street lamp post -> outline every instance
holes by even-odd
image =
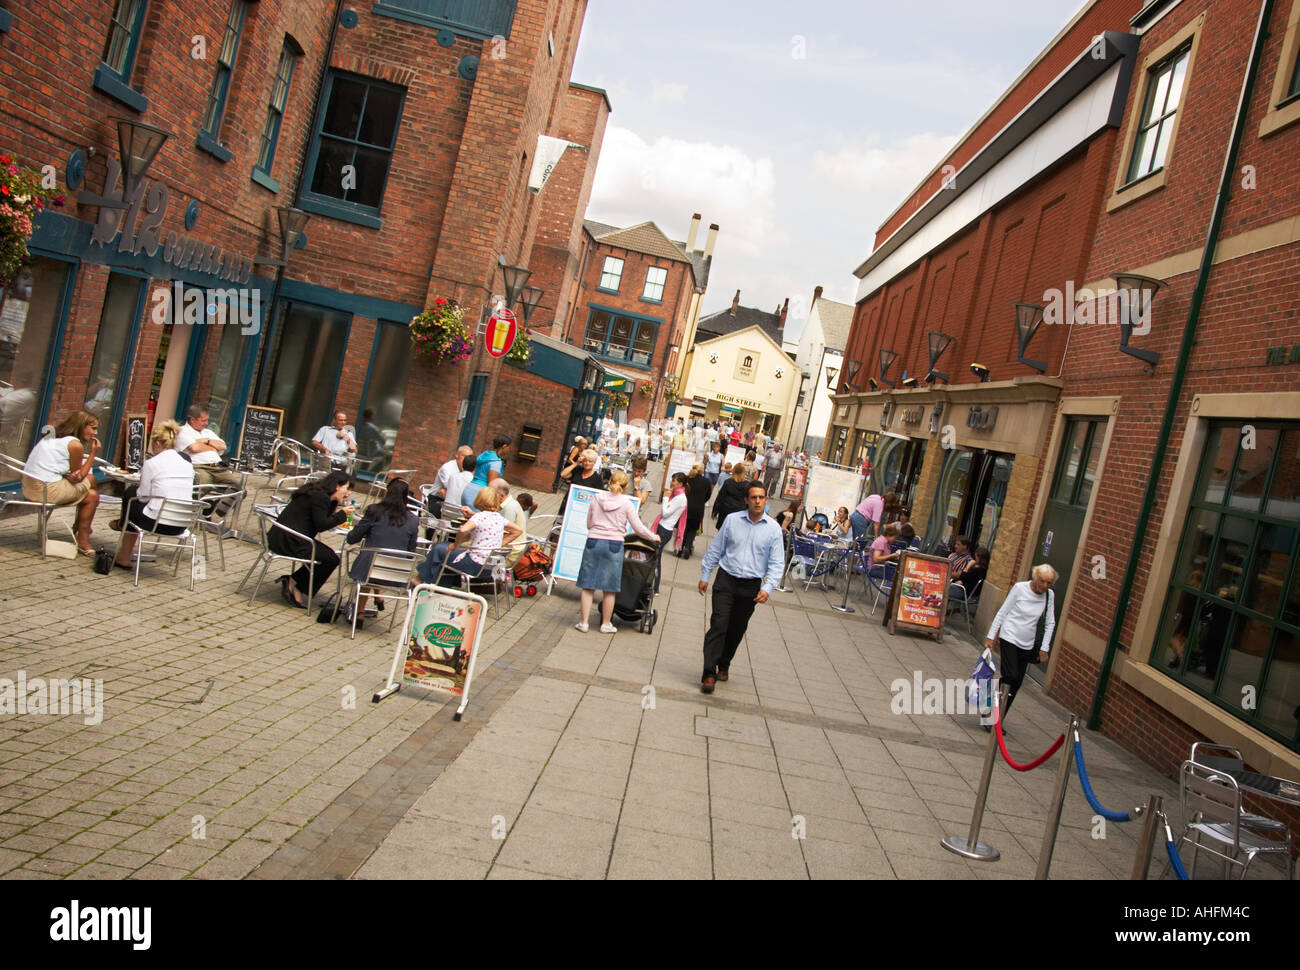
[[[281,236],[281,251],[278,258],[257,257],[254,261],[256,265],[265,265],[277,267],[269,305],[261,332],[255,371],[255,398],[260,401],[266,390],[267,375],[263,373],[270,336],[270,323],[275,310],[290,252],[300,240],[310,215],[304,211],[291,206],[277,206],[275,209]]]

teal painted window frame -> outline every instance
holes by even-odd
[[[8,11],[4,9],[0,9],[0,33],[8,33],[12,25],[12,14]]]
[[[588,319],[584,329],[582,347],[597,358],[641,368],[653,368],[657,345],[659,328],[666,322],[661,318],[638,314],[612,307],[588,303]],[[612,335],[614,320],[618,317],[624,317],[633,323],[634,329],[625,355],[609,354],[609,346]],[[587,349],[586,345],[587,337],[594,313],[604,313],[610,316],[610,326],[600,350]],[[650,354],[645,362],[635,361],[632,356],[635,352],[636,338],[643,325],[653,329]]]
[[[130,83],[148,10],[148,0],[117,0],[110,22],[102,59],[93,75],[92,86],[136,111],[143,113],[148,108],[148,101],[145,96],[131,87]],[[124,23],[117,18],[126,4],[132,4],[134,19],[129,23]],[[115,55],[116,46],[120,56]]]
[[[319,105],[306,165],[306,176],[299,204],[302,209],[331,218],[377,229],[382,228],[381,210],[401,128],[407,88],[362,75],[336,69],[329,69]],[[334,141],[351,144],[355,151],[359,148],[384,151],[389,157],[378,206],[371,206],[317,193],[306,187],[314,183],[323,137]],[[324,134],[325,121],[336,82],[342,79],[364,84],[367,88],[367,100],[371,88],[382,88],[398,94],[400,98],[393,127],[392,145],[386,147],[352,138]],[[360,117],[364,118],[366,103],[363,99]]]
[[[1280,438],[1265,472],[1256,508],[1233,505],[1234,491],[1245,481],[1238,478],[1243,456],[1242,421],[1211,420],[1197,471],[1195,488],[1183,520],[1174,570],[1169,579],[1157,637],[1150,647],[1149,664],[1156,670],[1260,732],[1300,752],[1300,723],[1289,737],[1260,718],[1261,705],[1245,710],[1238,699],[1230,702],[1219,694],[1232,659],[1234,638],[1244,625],[1254,622],[1272,627],[1254,686],[1259,700],[1265,699],[1280,636],[1300,637],[1300,618],[1288,620],[1288,596],[1300,578],[1300,523],[1267,510],[1275,482],[1285,463],[1284,446],[1293,446],[1300,433],[1300,422],[1273,420],[1250,422],[1257,434],[1278,429]],[[1262,575],[1254,572],[1266,527],[1292,530],[1290,558],[1271,617],[1245,599],[1249,581],[1258,585]],[[1217,609],[1228,613],[1227,628],[1208,688],[1203,677],[1191,676],[1188,670],[1193,652],[1203,646],[1194,629],[1198,619],[1204,625],[1208,610]],[[1245,580],[1233,595],[1222,595],[1224,587],[1212,589],[1216,562],[1227,573],[1226,542],[1245,546],[1238,573]],[[1207,496],[1219,455],[1220,434],[1238,438],[1218,502]],[[1218,517],[1215,529],[1200,538],[1208,537],[1204,568],[1194,569],[1201,557],[1194,555],[1201,512]],[[1182,653],[1170,660],[1168,646],[1185,608],[1190,610]],[[1234,540],[1225,529],[1233,520],[1250,525],[1249,541]],[[1196,586],[1188,581],[1198,573],[1201,578]]]
[[[254,182],[278,194],[281,184],[271,176],[274,160],[290,91],[297,55],[287,37],[282,45],[263,128],[259,143],[258,157],[250,175]]]
[[[215,154],[210,147],[203,144],[205,137],[220,151],[225,153],[224,161],[229,161],[230,153],[220,143],[220,134],[239,47],[247,16],[248,0],[232,0],[222,37],[221,47],[218,53],[216,72],[206,105],[203,123],[199,137],[199,146]]]
[[[625,268],[625,261],[619,257],[606,256],[602,268],[601,277],[596,289],[601,292],[616,294],[620,291],[622,274]],[[618,265],[617,273],[610,271],[610,263],[615,261]],[[612,286],[606,284],[606,277],[612,277],[613,281]]]
[[[663,304],[663,295],[666,288],[668,276],[668,271],[665,267],[652,266],[647,268],[646,279],[641,297],[641,301],[659,305]],[[650,275],[657,271],[663,274],[662,280],[657,283],[651,283]],[[649,295],[653,285],[658,288],[658,296],[654,297]]]
[[[516,4],[510,1],[508,15],[492,24],[477,24],[456,20],[413,8],[422,5],[419,0],[379,0],[371,7],[371,12],[377,15],[425,26],[450,29],[457,35],[482,40],[490,39],[497,35],[509,37],[512,29]],[[480,6],[487,5],[480,2]]]

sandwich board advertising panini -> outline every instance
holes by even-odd
[[[941,643],[947,610],[950,562],[946,559],[908,550],[901,554],[895,575],[888,612],[890,634],[900,630],[929,634]]]
[[[396,646],[386,685],[374,695],[373,702],[377,703],[407,685],[439,691],[461,700],[453,718],[459,722],[467,706],[479,648],[487,602],[482,596],[424,583],[412,589],[402,630]],[[400,681],[397,673],[401,665]]]

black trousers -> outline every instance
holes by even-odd
[[[704,676],[714,676],[718,670],[728,670],[746,631],[748,623],[756,607],[755,598],[761,590],[762,578],[749,579],[734,577],[719,567],[714,584],[711,620],[703,645],[704,661]]]
[[[683,542],[683,555],[688,558],[693,554],[693,546],[704,517],[704,510],[702,506],[698,512],[692,513],[688,511]]]
[[[310,572],[306,565],[302,565],[291,574],[294,585],[301,592],[306,592],[314,576],[314,585],[311,592],[313,596],[318,593],[338,566],[340,562],[339,556],[328,546],[318,541],[316,545],[314,573]]]
[[[1028,669],[1038,651],[1032,647],[1024,648],[1003,639],[999,638],[1001,672],[999,684],[1008,688],[1006,703],[1001,712],[1002,719],[1008,714],[1015,696],[1023,681]]]

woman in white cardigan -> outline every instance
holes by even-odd
[[[1001,685],[1008,687],[1008,695],[1000,716],[1005,719],[1030,663],[1045,663],[1050,648],[1055,624],[1051,587],[1058,577],[1056,570],[1048,564],[1040,564],[1031,569],[1031,580],[1014,584],[996,615],[986,638],[985,647],[992,650],[995,643],[1000,645]],[[1037,627],[1041,619],[1044,623],[1044,633],[1039,650],[1035,650]]]

